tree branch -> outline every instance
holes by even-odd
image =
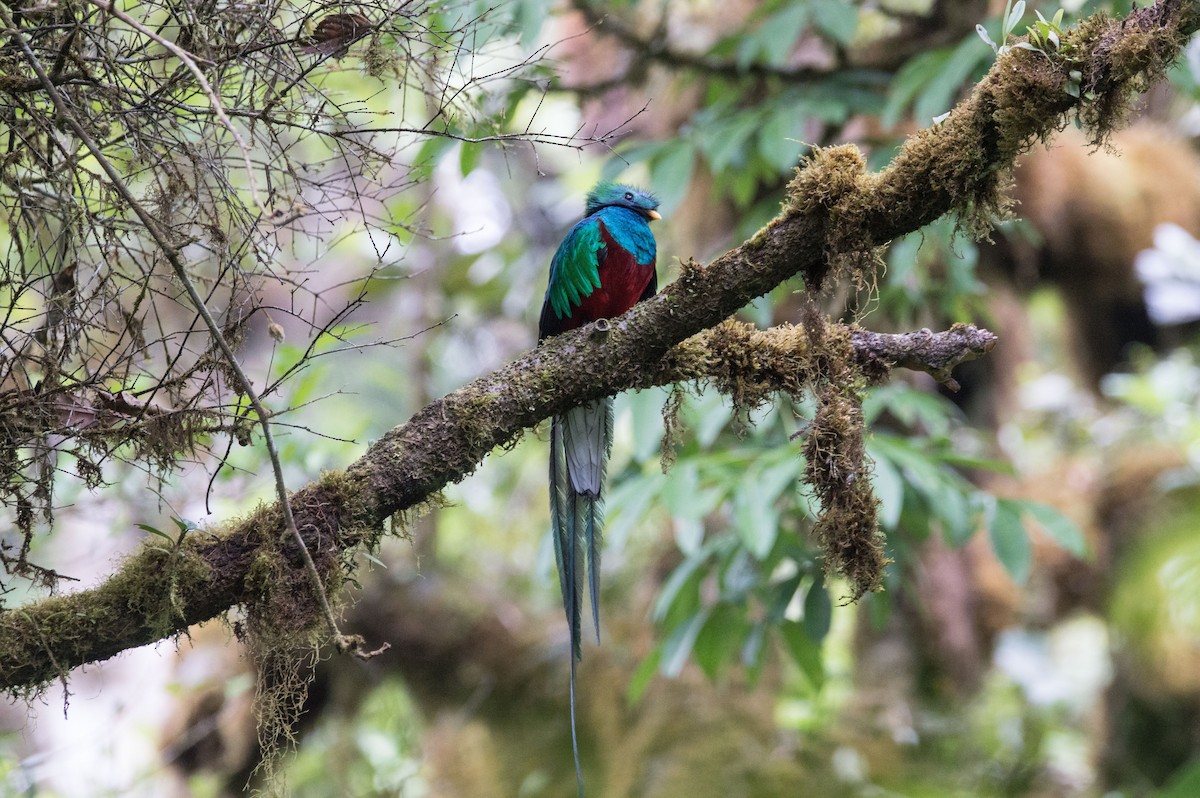
[[[809,368],[807,337],[795,327],[759,332],[719,324],[749,301],[799,274],[813,290],[833,279],[862,279],[874,264],[875,248],[948,212],[957,213],[963,226],[978,231],[1000,201],[1000,177],[1033,139],[1046,136],[1077,110],[1099,138],[1112,128],[1112,111],[1163,70],[1200,22],[1198,0],[1160,0],[1124,21],[1089,20],[1063,38],[1073,57],[1069,64],[1016,48],[1001,58],[976,90],[943,124],[913,136],[885,171],[868,176],[854,147],[820,151],[797,173],[782,214],[753,238],[703,267],[686,263],[680,279],[618,319],[558,336],[513,362],[428,405],[405,424],[390,431],[344,472],[329,473],[291,497],[296,524],[315,560],[326,561],[377,541],[387,517],[432,498],[439,489],[470,474],[493,447],[510,444],[545,417],[603,395],[683,378],[720,380],[727,374],[767,376],[784,391]],[[61,675],[60,671],[179,633],[238,604],[259,602],[270,589],[258,564],[261,545],[274,551],[283,523],[278,507],[265,507],[212,533],[193,532],[175,548],[147,545],[101,586],[69,596],[54,597],[0,614],[0,682],[12,689],[38,687]],[[938,337],[926,332],[892,337],[845,329],[864,373],[879,378],[892,366],[922,367],[942,379],[956,360],[987,351],[990,333],[960,326]],[[1087,108],[1065,92],[1068,70],[1081,70],[1096,98]],[[794,359],[795,373],[761,370],[762,360],[746,355],[765,352]],[[300,553],[287,551],[290,566],[300,571]]]

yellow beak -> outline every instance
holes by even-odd
[[[662,216],[655,210],[652,209],[647,211],[647,215],[650,220],[661,220]]]

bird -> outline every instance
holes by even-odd
[[[638,187],[602,180],[587,194],[584,218],[570,229],[551,260],[548,284],[539,320],[539,341],[602,319],[614,319],[657,292],[656,241],[648,223],[661,218],[658,199]],[[607,461],[611,447],[613,398],[604,397],[555,415],[551,421],[549,482],[552,536],[570,643],[570,722],[578,792],[584,795],[576,728],[576,664],[581,658],[581,594],[585,569],[596,640],[601,642],[598,605],[603,491]]]

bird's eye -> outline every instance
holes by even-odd
[[[626,192],[624,195],[625,200],[629,201],[633,201],[634,200],[634,196],[632,192]]]

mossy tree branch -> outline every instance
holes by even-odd
[[[753,298],[800,274],[812,290],[841,279],[863,279],[875,261],[875,248],[950,211],[970,230],[980,231],[1001,202],[1000,183],[1018,154],[1078,113],[1099,140],[1114,126],[1132,93],[1158,76],[1200,24],[1200,1],[1161,0],[1124,20],[1090,19],[1063,38],[1065,58],[1014,50],[1001,58],[969,98],[942,124],[913,136],[885,171],[868,176],[856,149],[847,146],[818,152],[796,175],[782,214],[753,238],[703,267],[687,264],[680,279],[618,320],[559,336],[508,365],[427,406],[406,423],[390,431],[345,471],[327,474],[291,497],[296,523],[322,573],[336,573],[351,552],[377,541],[387,517],[431,499],[441,487],[466,477],[494,447],[508,445],[547,416],[602,395],[684,379],[738,380],[786,391],[813,367],[810,335],[795,327],[758,332],[722,322]],[[239,604],[261,607],[279,596],[277,551],[283,526],[279,510],[271,505],[211,532],[193,532],[174,548],[146,545],[100,587],[0,613],[0,683],[13,690],[39,687],[68,669],[180,633]],[[838,333],[866,375],[880,379],[891,366],[923,367],[942,380],[956,361],[985,352],[992,339],[982,331],[960,326],[937,338],[925,332],[890,338],[841,327]],[[312,623],[312,609],[294,606],[308,595],[298,550],[287,554],[298,587],[288,592],[296,623]],[[1064,90],[1071,70],[1084,74],[1085,107]]]

